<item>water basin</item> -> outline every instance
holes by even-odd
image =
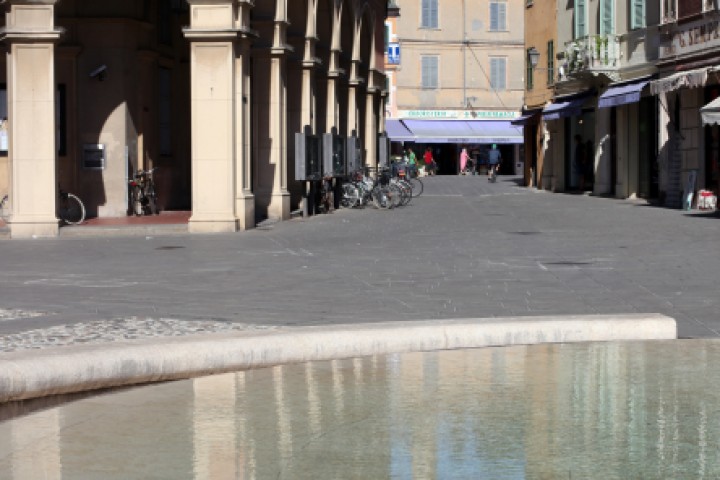
[[[0,478],[139,479],[331,479],[431,478],[556,479],[669,479],[720,477],[720,341],[709,340],[537,345],[390,355],[281,366],[113,391],[17,416],[0,423]]]

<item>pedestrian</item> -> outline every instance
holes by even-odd
[[[408,161],[410,177],[414,178],[417,177],[417,159],[415,154],[411,147],[408,147],[407,152]]]
[[[433,156],[431,147],[427,147],[424,154],[424,160],[426,167],[427,172],[428,170],[428,175],[435,175],[436,171],[436,164]]]
[[[489,162],[488,176],[492,178],[492,177],[498,173],[497,171],[502,160],[501,152],[497,148],[497,144],[493,144],[488,154],[488,164]]]
[[[467,148],[463,148],[460,155],[460,170],[459,174],[464,176],[467,172],[466,171],[469,156],[466,149]]]

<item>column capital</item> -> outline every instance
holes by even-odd
[[[58,41],[64,32],[64,28],[55,27],[55,17],[54,6],[58,0],[0,0],[0,4],[5,11],[5,26],[0,29],[0,41],[5,41],[17,43],[53,43]]]

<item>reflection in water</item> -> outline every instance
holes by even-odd
[[[142,478],[204,479],[327,478],[475,478],[513,479],[600,478],[720,478],[720,394],[714,388],[720,378],[720,341],[677,341],[665,342],[532,346],[396,355],[282,366],[138,388],[76,401],[0,423],[0,478],[111,479]]]

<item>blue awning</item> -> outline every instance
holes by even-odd
[[[402,120],[396,119],[385,119],[385,127],[387,134],[388,138],[392,141],[414,141],[415,138],[411,131],[406,127]]]
[[[611,86],[599,97],[598,108],[605,108],[639,102],[641,97],[641,92],[645,86],[649,83],[649,79],[615,86]]]
[[[449,143],[488,144],[492,143],[505,144],[523,144],[523,128],[512,126],[509,120],[404,120],[403,122],[410,130],[415,137],[415,141],[425,143]]]
[[[538,110],[527,112],[523,115],[511,121],[511,124],[517,126],[522,126],[530,124],[533,124],[537,122],[538,114],[543,110],[539,109]]]
[[[566,101],[560,101],[549,105],[543,109],[542,113],[544,120],[555,120],[566,117],[579,116],[582,112],[582,106],[588,97],[585,96]]]

